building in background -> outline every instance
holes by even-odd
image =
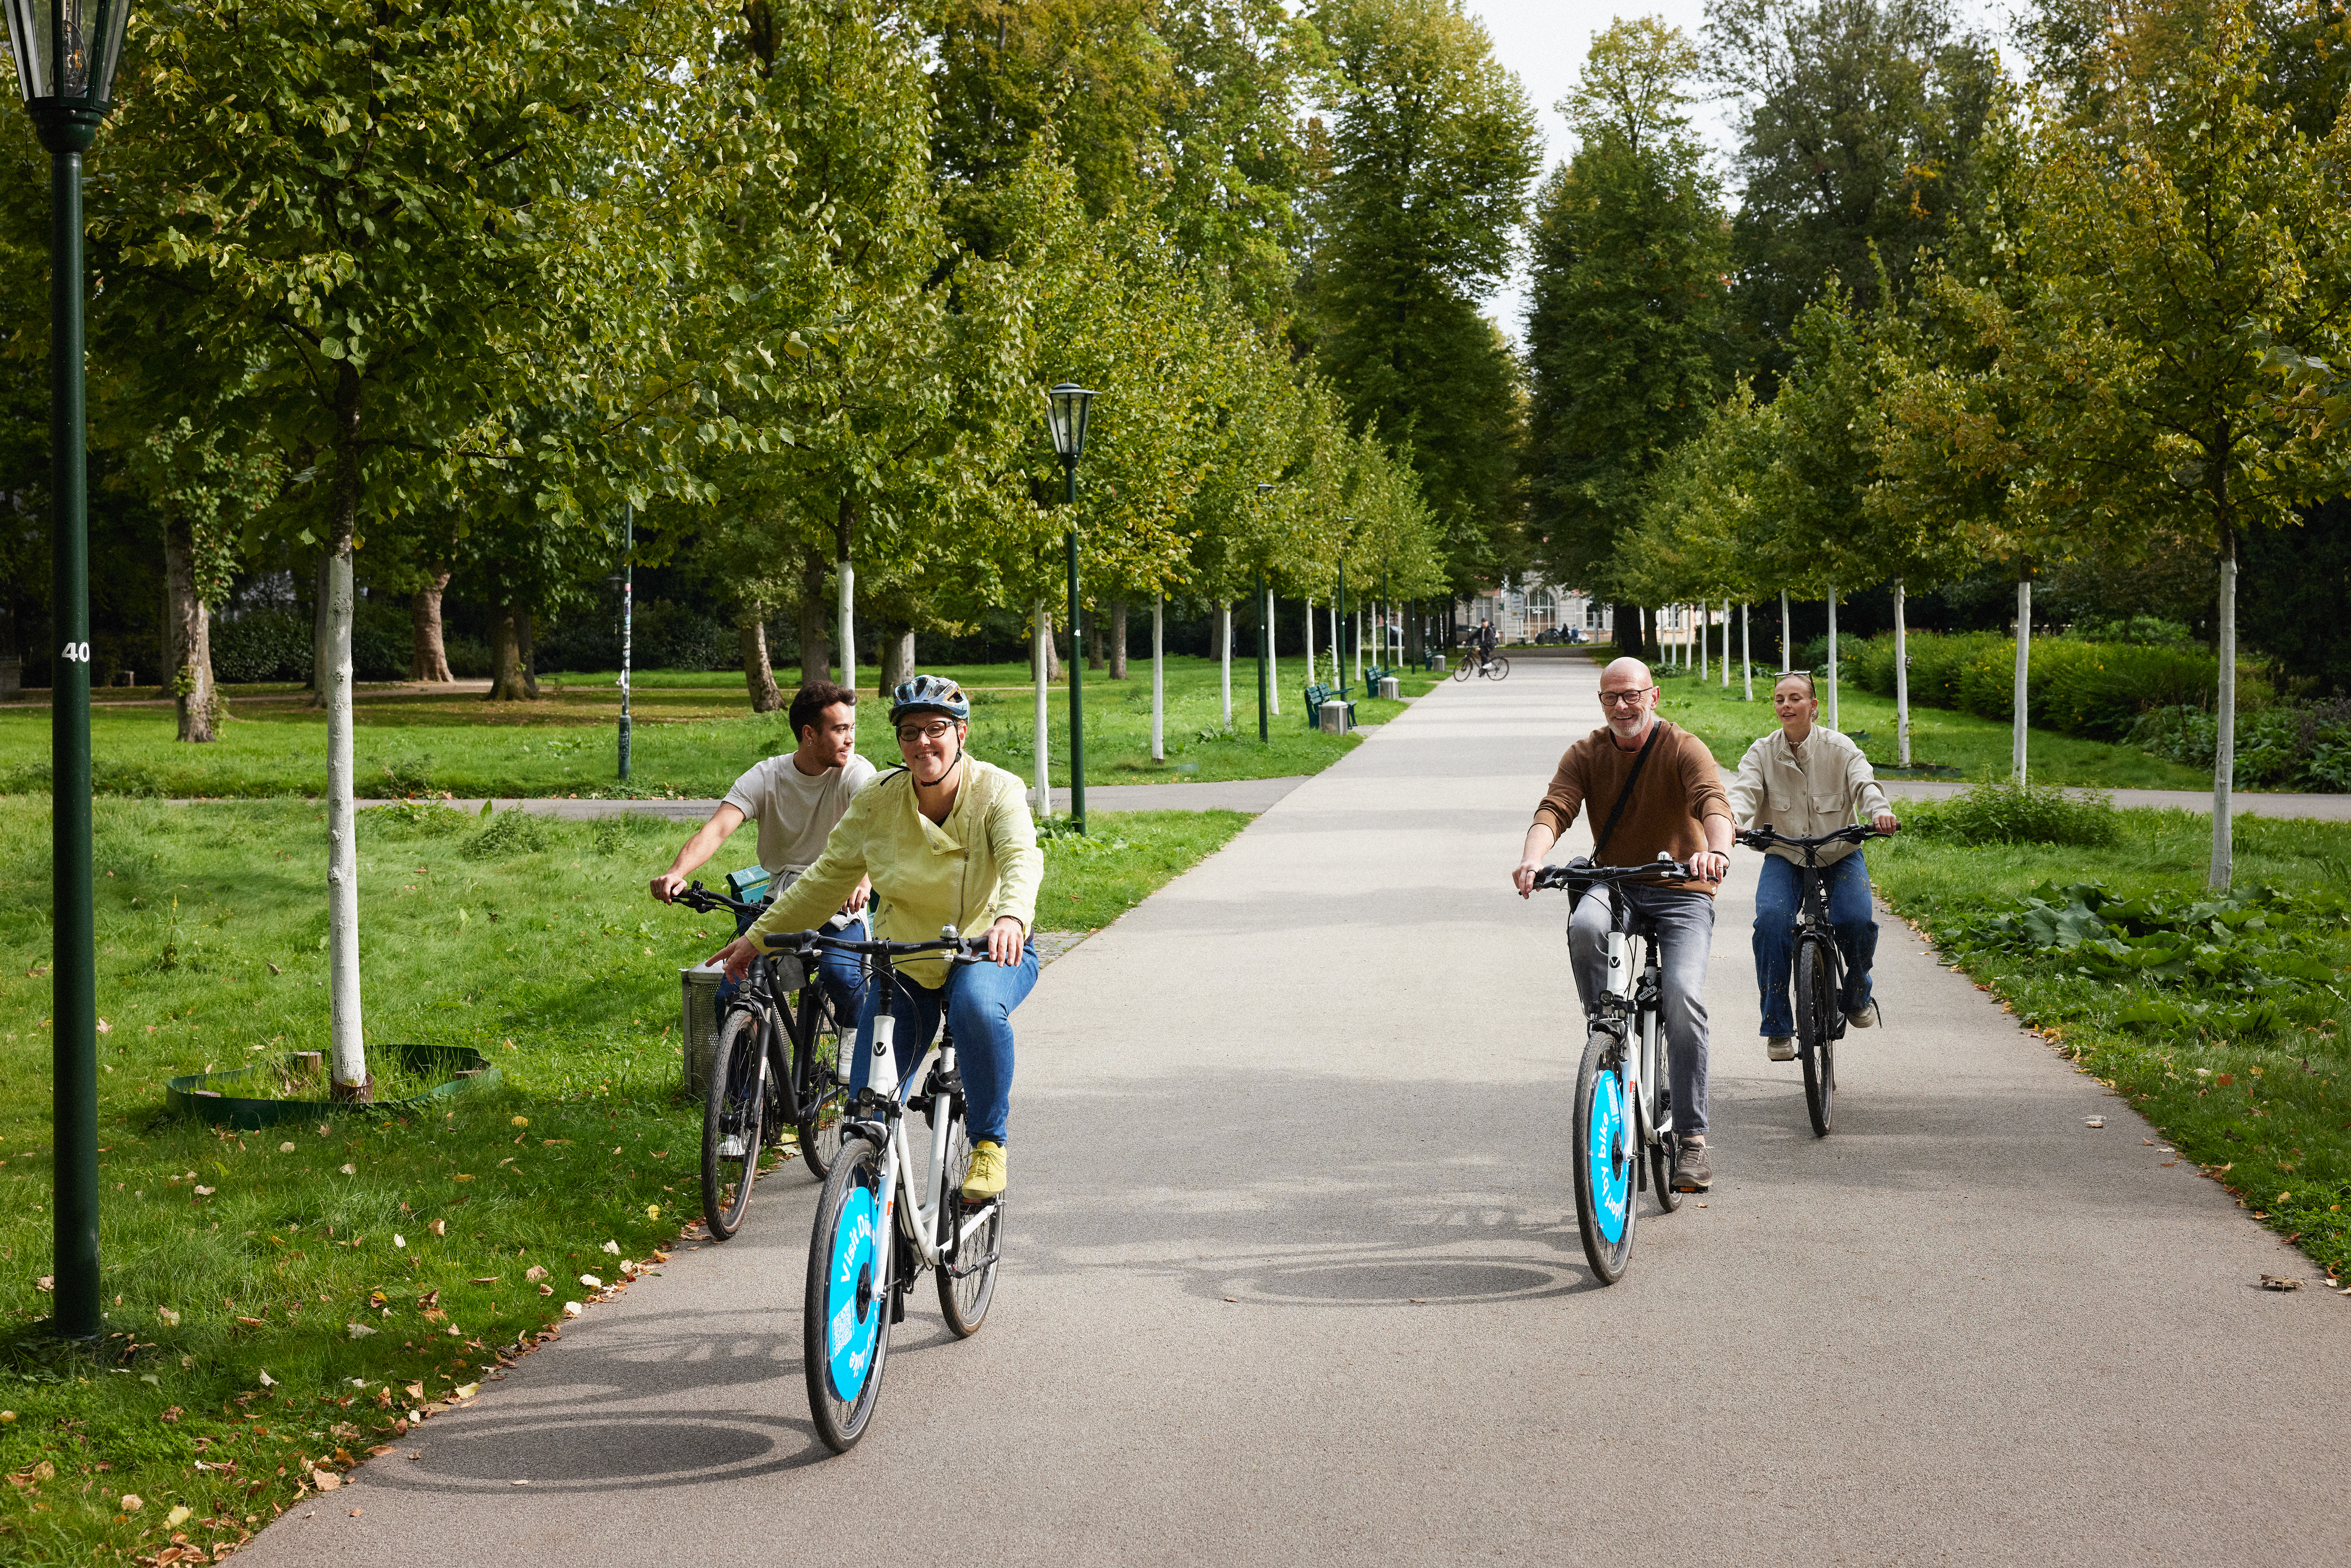
[[[1491,620],[1503,644],[1515,644],[1567,640],[1592,642],[1614,640],[1613,612],[1610,604],[1593,600],[1579,590],[1542,583],[1500,589],[1456,604],[1464,634],[1485,621]],[[1573,633],[1572,640],[1559,633]]]

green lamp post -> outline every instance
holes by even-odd
[[[1348,694],[1345,652],[1346,648],[1344,543],[1339,559],[1333,619],[1334,648],[1338,668],[1337,681],[1342,703],[1346,701]],[[1340,521],[1348,530],[1351,543],[1352,529],[1355,517],[1343,515]]]
[[[97,1083],[89,705],[90,689],[85,425],[81,162],[110,107],[129,0],[5,0],[7,29],[20,89],[42,145],[51,153],[53,580],[53,873],[54,1332],[61,1338],[89,1342],[101,1333],[98,1218]]]
[[[1078,538],[1073,518],[1066,535],[1069,600],[1071,816],[1078,832],[1084,835],[1086,820],[1083,766],[1081,688],[1083,658],[1081,632],[1081,609]],[[1053,387],[1048,392],[1049,423],[1054,447],[1065,469],[1065,505],[1073,508],[1077,498],[1076,469],[1085,445],[1092,392],[1067,381]]]
[[[1257,664],[1259,734],[1260,743],[1270,743],[1270,701],[1268,659],[1272,627],[1271,605],[1268,596],[1265,567],[1261,564],[1257,570],[1255,586],[1259,621]],[[1260,482],[1255,489],[1259,503],[1277,486],[1273,483]]]

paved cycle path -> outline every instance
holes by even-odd
[[[1278,803],[1218,854],[1053,965],[1021,1013],[1008,1265],[991,1318],[974,1341],[948,1340],[926,1281],[898,1333],[875,1425],[852,1457],[829,1457],[805,1412],[799,1322],[813,1186],[794,1166],[766,1181],[737,1240],[686,1252],[336,1492],[287,1515],[250,1549],[256,1564],[725,1563],[805,1556],[989,1563],[2119,1563],[2343,1561],[2351,1304],[2321,1291],[2262,1292],[2262,1272],[2311,1273],[2091,1079],[2075,1072],[1890,921],[1878,964],[1890,1025],[1850,1040],[1834,1137],[1810,1135],[1796,1066],[1768,1064],[1755,1034],[1747,932],[1754,858],[1743,852],[1723,898],[1713,966],[1715,1194],[1670,1218],[1645,1209],[1630,1274],[1613,1289],[1593,1284],[1575,1238],[1564,1147],[1580,1028],[1562,962],[1562,898],[1521,904],[1504,883],[1532,801],[1565,738],[1593,724],[1592,667],[1528,664],[1507,684],[1445,687]]]

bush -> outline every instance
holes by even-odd
[[[494,668],[494,657],[488,645],[479,640],[461,637],[447,637],[444,633],[444,654],[453,677],[462,679],[478,679],[490,677]]]
[[[2161,707],[2208,706],[2217,687],[2217,658],[2200,648],[2102,642],[2051,635],[2032,641],[2028,698],[2034,723],[2057,732],[2114,741],[2127,737],[2142,714]],[[1908,636],[1910,698],[1919,706],[1952,707],[2000,721],[2012,717],[2015,643],[1996,632],[1946,634],[1920,632]],[[1839,648],[1845,674],[1865,689],[1886,696],[1895,691],[1893,638],[1882,635]],[[2240,664],[2240,706],[2248,711],[2265,707],[2275,695],[2267,680]]]
[[[252,611],[233,620],[214,620],[209,632],[214,679],[224,684],[251,684],[266,682],[308,681],[312,659],[312,626],[308,617],[290,610]]]
[[[487,824],[462,846],[460,852],[469,859],[501,859],[521,854],[543,852],[549,846],[545,828],[537,818],[517,808],[492,817]]]
[[[1970,846],[2009,843],[2034,843],[2101,847],[2119,841],[2120,821],[2110,796],[2095,791],[2069,792],[2062,789],[2002,779],[1980,781],[1960,795],[1931,810],[1915,812],[1908,827],[1924,838],[1949,840]]]
[[[740,666],[740,643],[737,632],[689,609],[660,600],[638,607],[632,630],[632,663],[635,668],[693,671],[733,670]],[[617,667],[617,651],[611,664],[601,667]],[[541,668],[555,668],[542,660]]]
[[[2351,792],[2351,700],[2338,699],[2324,703],[2280,705],[2239,716],[2231,782],[2239,788],[2295,789],[2318,792]],[[2169,706],[2141,715],[2127,735],[2130,744],[2191,767],[2210,771],[2217,759],[2217,716],[2197,707]]]

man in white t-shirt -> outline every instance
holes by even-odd
[[[874,766],[854,752],[856,693],[827,681],[803,685],[790,706],[789,718],[799,742],[794,751],[758,762],[737,779],[718,809],[684,845],[666,871],[651,881],[653,897],[669,903],[744,821],[756,821],[759,865],[769,873],[770,899],[818,859],[832,829],[858,791],[876,775]],[[859,980],[858,962],[852,956],[829,953],[820,966],[837,1009],[852,1007]],[[862,913],[870,890],[862,883],[844,905],[845,914]],[[858,920],[837,934],[852,940],[864,939],[863,923]],[[747,927],[756,914],[737,916],[737,933]]]

